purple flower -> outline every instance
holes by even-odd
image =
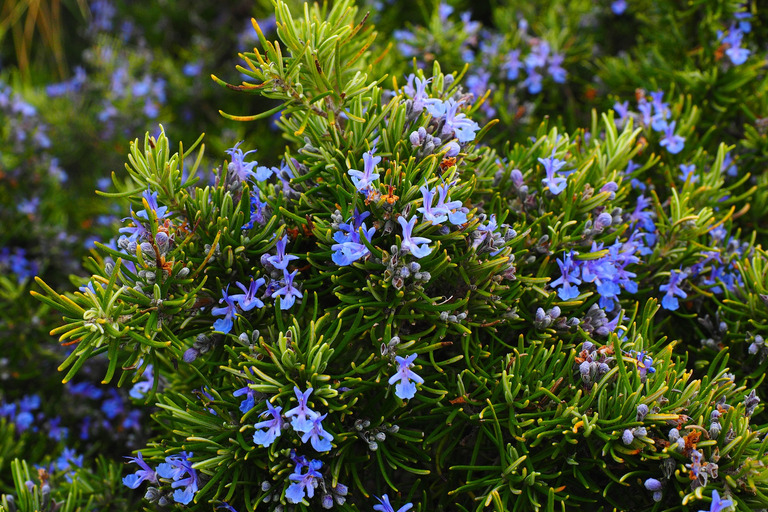
[[[726,509],[733,506],[733,501],[725,499],[721,499],[717,490],[712,490],[712,500],[711,505],[709,511],[704,511],[700,510],[699,512],[721,512]]]
[[[126,457],[130,463],[135,463],[139,465],[140,469],[133,474],[128,475],[121,480],[128,487],[135,490],[144,480],[154,484],[158,484],[156,472],[143,460],[142,452],[138,452],[136,457]]]
[[[303,296],[302,292],[293,286],[294,279],[299,270],[298,269],[290,273],[286,270],[283,270],[283,280],[284,286],[272,293],[272,299],[281,296],[280,307],[281,310],[286,310],[291,308],[295,302],[296,298],[302,298]]]
[[[550,283],[550,287],[554,289],[559,286],[562,286],[558,292],[560,299],[566,301],[574,299],[578,297],[580,293],[577,287],[571,285],[578,285],[582,282],[579,278],[580,270],[573,258],[577,253],[572,250],[564,255],[563,259],[556,260],[561,272],[561,277]]]
[[[244,160],[247,155],[256,151],[255,149],[244,153],[238,148],[243,141],[239,141],[234,147],[225,151],[231,156],[231,161],[228,165],[228,170],[239,178],[242,182],[246,181],[249,177],[255,177],[255,173],[252,169],[257,165],[256,161],[246,163]]]
[[[321,415],[318,415],[311,419],[312,424],[312,428],[304,433],[301,439],[304,444],[310,439],[311,444],[316,451],[321,452],[330,451],[332,447],[331,442],[333,440],[333,436],[324,429],[321,422],[328,414]]]
[[[314,388],[308,388],[305,392],[301,392],[299,388],[294,385],[294,391],[299,404],[285,413],[285,418],[292,418],[291,425],[296,432],[306,433],[313,428],[313,420],[320,415],[307,406],[307,401]]]
[[[422,214],[424,221],[428,221],[434,224],[439,224],[446,221],[448,216],[437,210],[432,208],[432,203],[435,196],[435,189],[430,189],[427,184],[420,186],[423,197],[423,206],[416,209]]]
[[[217,316],[224,315],[224,317],[215,321],[213,325],[215,331],[226,334],[230,332],[233,326],[233,321],[237,313],[237,306],[234,297],[228,295],[228,287],[222,291],[222,297],[218,302],[226,305],[222,307],[215,307],[211,309],[212,314]]]
[[[291,255],[284,252],[287,244],[287,237],[282,237],[277,241],[276,248],[276,255],[269,256],[265,259],[276,269],[285,270],[290,262],[290,261],[299,259],[298,256]]]
[[[401,250],[409,252],[414,256],[419,259],[431,253],[432,249],[427,245],[432,241],[424,237],[412,237],[412,231],[417,221],[416,216],[412,217],[410,221],[406,221],[404,216],[398,217],[398,221],[403,230],[403,239],[401,243]]]
[[[660,143],[661,146],[666,148],[670,153],[675,154],[679,153],[684,147],[685,138],[674,133],[676,124],[676,121],[672,121],[665,129],[665,134]]]
[[[382,158],[378,156],[374,156],[372,151],[368,151],[363,154],[364,166],[364,171],[360,171],[355,169],[351,169],[346,172],[350,175],[353,183],[358,191],[366,195],[369,189],[370,190],[374,180],[379,179],[379,174],[373,172],[377,164],[381,162]]]
[[[243,311],[249,311],[256,307],[260,308],[264,306],[263,302],[256,297],[256,293],[261,286],[265,284],[265,279],[261,278],[254,280],[252,277],[249,287],[247,288],[239,282],[234,283],[245,293],[241,294],[232,295],[231,299],[237,302]]]
[[[391,385],[397,383],[395,387],[395,394],[402,399],[410,399],[414,397],[416,392],[416,388],[415,383],[422,383],[425,381],[410,369],[413,365],[413,361],[417,358],[417,354],[415,353],[404,358],[396,355],[396,361],[399,366],[396,374],[389,378],[388,383]]]
[[[423,79],[418,77],[412,73],[407,78],[407,83],[402,90],[406,93],[405,94],[411,97],[413,104],[413,110],[415,113],[419,113],[425,109],[426,101],[429,97],[426,91],[426,86],[432,79]]]
[[[290,503],[297,504],[301,502],[305,496],[312,498],[314,495],[314,489],[317,484],[316,479],[323,477],[317,470],[322,467],[322,462],[318,460],[312,460],[307,464],[297,463],[294,473],[289,476],[289,480],[293,481],[286,491],[285,496]],[[302,473],[303,468],[307,467],[307,473]]]
[[[677,297],[686,298],[688,294],[679,288],[679,284],[687,277],[687,273],[677,270],[673,270],[670,274],[670,280],[668,284],[661,285],[659,288],[660,291],[665,292],[665,296],[662,300],[662,305],[666,310],[674,311],[679,308],[679,303]]]
[[[552,153],[548,159],[540,158],[537,160],[544,166],[546,174],[546,178],[542,180],[542,184],[548,187],[550,192],[554,195],[558,195],[567,187],[567,179],[564,177],[556,177],[554,173],[560,170],[567,162],[554,158],[555,150],[553,149]]]
[[[371,253],[361,239],[360,230],[362,226],[363,234],[369,243],[375,231],[374,227],[368,229],[363,220],[370,215],[370,211],[362,214],[358,214],[356,209],[351,225],[349,222],[340,224],[339,229],[332,236],[337,243],[330,248],[335,251],[331,258],[333,262],[340,266],[345,266],[366,256]]]
[[[270,446],[278,436],[280,436],[283,425],[283,421],[281,414],[282,406],[275,407],[266,399],[267,411],[262,412],[260,416],[264,417],[268,414],[272,415],[272,419],[259,422],[254,425],[256,431],[253,436],[254,443],[261,446],[266,447]]]
[[[138,219],[132,215],[121,220],[124,222],[130,220],[134,225],[120,228],[118,232],[127,234],[130,241],[148,240],[151,235],[151,231],[148,230],[139,219]]]
[[[380,503],[373,506],[373,510],[379,512],[395,512],[393,507],[390,502],[387,494],[384,494],[381,498],[374,496]],[[396,511],[399,512],[406,512],[413,507],[413,503],[407,503]]]

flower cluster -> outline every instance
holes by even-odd
[[[630,117],[638,121],[647,129],[663,134],[658,144],[672,154],[680,153],[684,147],[685,137],[676,133],[677,120],[670,121],[672,114],[669,104],[663,101],[664,91],[650,92],[651,101],[648,101],[644,91],[639,91],[637,95],[637,106],[638,112],[630,112],[628,100],[622,103],[616,102],[612,108],[618,117],[614,120],[618,127],[623,127]]]
[[[161,506],[167,506],[174,502],[186,505],[190,503],[199,489],[197,471],[193,468],[191,463],[192,453],[182,452],[177,455],[169,456],[153,470],[144,460],[142,455],[139,451],[136,457],[127,457],[129,462],[137,464],[141,468],[134,473],[123,477],[123,483],[127,488],[135,489],[145,481],[153,484],[147,489],[146,497],[152,502],[156,502]]]

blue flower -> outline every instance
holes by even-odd
[[[121,220],[124,222],[130,220],[133,225],[120,228],[118,232],[128,234],[127,238],[131,241],[148,240],[151,236],[151,232],[143,225],[142,221],[132,215]]]
[[[65,447],[60,457],[53,463],[56,470],[64,472],[65,478],[70,483],[73,481],[72,474],[77,468],[81,468],[83,463],[83,455],[77,455],[74,449],[66,448]]]
[[[541,92],[542,88],[542,84],[543,76],[537,71],[535,69],[527,68],[528,76],[521,84],[522,87],[527,87],[530,94],[537,94]]]
[[[231,156],[231,161],[228,165],[228,170],[236,175],[240,180],[244,182],[250,177],[256,177],[256,173],[252,169],[257,165],[256,161],[246,163],[244,160],[247,155],[256,151],[255,149],[244,153],[238,148],[243,141],[239,141],[234,147],[225,151]]]
[[[679,153],[684,147],[685,138],[674,133],[676,124],[676,121],[671,121],[664,130],[665,134],[660,143],[661,146],[666,148],[670,153],[675,154]]]
[[[547,69],[551,76],[554,82],[559,83],[565,83],[567,74],[566,70],[560,65],[564,62],[564,57],[562,54],[554,53],[549,59],[549,65]]]
[[[101,408],[102,412],[106,415],[109,420],[113,419],[119,415],[124,413],[124,406],[122,398],[113,387],[110,390],[110,397],[103,402]]]
[[[154,484],[158,484],[156,472],[143,460],[142,452],[138,452],[136,457],[126,457],[130,463],[135,463],[139,465],[140,469],[133,474],[128,475],[121,480],[128,487],[135,490],[144,480]]]
[[[616,15],[620,15],[624,13],[627,7],[626,0],[614,0],[611,4],[611,8],[612,12]]]
[[[270,446],[278,436],[280,436],[283,425],[283,420],[281,414],[282,406],[275,407],[266,399],[267,411],[262,412],[260,416],[264,417],[268,414],[272,415],[272,419],[259,422],[254,425],[256,431],[253,436],[254,443],[261,446],[266,447]]]
[[[699,512],[722,512],[723,510],[733,506],[733,501],[725,499],[721,499],[717,490],[712,490],[712,500],[711,505],[709,511],[704,511],[700,510]]]
[[[174,501],[185,505],[192,501],[194,495],[198,490],[197,475],[189,460],[193,455],[192,453],[182,452],[177,456],[170,456],[165,458],[166,462],[158,465],[157,470],[157,475],[163,478],[172,480],[171,486],[175,490],[173,494]]]
[[[429,97],[426,91],[426,86],[432,79],[422,79],[411,73],[407,78],[407,83],[403,88],[404,93],[412,99],[413,109],[414,113],[419,113],[425,109],[426,101]]]
[[[447,215],[448,220],[454,225],[460,225],[467,222],[466,210],[460,201],[451,201],[447,196],[448,194],[449,184],[443,183],[437,187],[438,197],[438,202],[435,206],[435,211]]]
[[[691,183],[696,183],[699,179],[698,175],[694,174],[696,169],[696,165],[692,163],[688,165],[682,164],[678,165],[681,172],[679,178],[682,182],[686,182],[690,180]]]
[[[321,422],[328,415],[326,414],[316,416],[311,420],[312,424],[312,428],[304,433],[301,439],[304,444],[310,439],[311,444],[316,451],[321,452],[330,451],[332,447],[331,442],[333,440],[333,436],[324,429]]]
[[[276,255],[271,255],[265,259],[275,268],[281,270],[285,270],[290,262],[290,261],[299,259],[298,256],[291,255],[284,252],[288,241],[286,237],[282,237],[277,241],[276,248]]]
[[[230,332],[232,328],[234,319],[237,314],[237,306],[234,297],[228,295],[228,286],[227,289],[222,290],[222,297],[218,302],[226,305],[222,307],[215,307],[211,309],[212,314],[217,316],[224,315],[224,317],[215,321],[213,325],[215,331],[226,334]]]
[[[686,298],[688,294],[679,288],[680,283],[687,277],[687,273],[677,270],[673,270],[670,274],[670,280],[668,284],[661,285],[659,288],[660,291],[665,292],[665,296],[662,300],[662,305],[666,310],[674,311],[679,308],[679,303],[677,297]]]
[[[743,33],[735,24],[731,24],[727,36],[723,38],[723,43],[729,47],[724,51],[734,65],[740,65],[746,62],[751,50],[741,47],[743,37]]]
[[[142,379],[134,384],[129,392],[129,396],[137,400],[145,398],[154,384],[153,365],[149,364],[142,374]]]
[[[620,128],[625,124],[628,117],[629,116],[628,101],[624,101],[623,103],[616,102],[613,106],[613,111],[619,116],[615,120],[615,124]]]
[[[268,204],[266,201],[261,202],[259,193],[256,190],[251,197],[251,209],[249,221],[243,225],[241,229],[251,229],[257,223],[263,226],[266,222],[265,209]]]
[[[255,391],[248,385],[245,386],[234,391],[233,394],[234,397],[239,397],[246,394],[246,398],[240,403],[239,410],[244,414],[250,410],[255,404]],[[252,380],[247,382],[252,383]]]
[[[559,286],[562,286],[558,292],[560,299],[566,301],[574,299],[578,297],[580,293],[577,286],[571,286],[581,284],[579,277],[580,270],[573,258],[577,253],[572,250],[564,255],[563,259],[556,260],[561,272],[561,277],[550,283],[550,287],[554,289]]]
[[[330,248],[335,251],[332,255],[332,261],[340,266],[344,266],[367,256],[370,252],[361,238],[359,230],[362,226],[363,234],[368,242],[376,231],[374,227],[368,229],[363,220],[371,214],[367,211],[362,214],[358,214],[356,209],[352,224],[348,222],[339,225],[339,231],[334,232],[333,237],[337,243]]]
[[[313,428],[313,420],[320,415],[308,407],[307,401],[314,388],[309,387],[304,393],[296,386],[294,386],[294,391],[299,404],[285,413],[285,418],[292,418],[291,423],[293,429],[297,432],[305,433],[309,431]]]
[[[391,385],[397,383],[395,387],[395,395],[402,399],[410,399],[414,397],[416,392],[416,387],[415,383],[422,383],[425,381],[410,369],[413,365],[413,362],[416,358],[418,354],[414,353],[404,358],[396,355],[396,361],[399,366],[396,374],[389,378],[388,383]]]
[[[421,258],[431,253],[432,249],[427,245],[432,241],[424,237],[412,237],[412,231],[417,221],[416,216],[412,217],[410,221],[406,221],[404,217],[401,216],[397,218],[399,223],[402,227],[403,231],[403,239],[401,243],[401,250],[409,252],[417,258]]]
[[[668,104],[662,101],[664,93],[663,91],[658,91],[650,93],[652,98],[652,105],[655,113],[653,115],[651,119],[651,125],[653,130],[658,132],[666,130],[667,125],[667,120],[671,115]]]
[[[280,309],[282,310],[286,310],[291,308],[295,302],[296,298],[302,298],[303,296],[302,292],[293,286],[294,279],[299,270],[298,269],[290,273],[286,270],[283,270],[284,277],[283,281],[285,285],[272,293],[272,299],[281,296]]]
[[[523,66],[522,62],[519,60],[521,52],[521,49],[514,49],[508,53],[504,62],[502,65],[502,69],[507,71],[507,80],[516,80],[519,75],[519,71]]]
[[[313,460],[306,464],[300,460],[296,465],[294,473],[289,476],[289,480],[293,481],[286,491],[285,496],[290,503],[297,504],[304,500],[305,495],[311,499],[314,495],[314,489],[316,484],[315,479],[322,478],[322,476],[318,471],[322,466],[322,462],[318,460]],[[308,469],[306,473],[301,473],[304,468]]]
[[[374,180],[379,179],[379,174],[373,172],[376,166],[382,159],[381,157],[373,155],[373,151],[368,151],[363,154],[364,166],[364,171],[360,171],[355,169],[351,169],[347,171],[350,176],[353,183],[358,191],[365,194],[371,189]]]
[[[647,373],[655,373],[656,370],[653,366],[654,362],[651,356],[650,356],[644,351],[637,352],[632,349],[628,354],[633,357],[637,366],[639,376],[644,383]]]
[[[152,210],[159,221],[169,216],[167,210],[169,209],[165,206],[159,206],[157,200],[157,192],[153,192],[149,189],[148,189],[142,193],[142,200],[145,210],[138,211],[136,214],[137,217],[144,220],[148,220],[149,216],[147,210]]]
[[[463,113],[457,113],[460,103],[451,98],[445,101],[433,98],[427,101],[427,110],[434,118],[443,120],[443,126],[441,131],[441,135],[450,136],[455,136],[461,144],[473,141],[477,130],[479,130],[479,125],[470,119]]]
[[[641,97],[638,101],[638,109],[641,113],[643,125],[647,127],[651,126],[652,122],[653,110],[653,105],[650,103],[648,103],[645,97]]]
[[[384,494],[381,498],[374,496],[380,503],[373,506],[373,510],[379,512],[395,512],[393,507],[389,501],[388,495]],[[399,512],[406,512],[413,507],[413,503],[407,503],[396,511]]]
[[[249,287],[247,288],[239,282],[234,283],[245,293],[241,294],[232,295],[231,299],[237,302],[243,311],[249,311],[256,307],[260,308],[264,306],[263,302],[256,297],[256,293],[261,286],[265,284],[265,279],[261,278],[254,280],[252,277]]]
[[[548,159],[539,158],[538,161],[544,166],[546,174],[546,178],[542,180],[542,184],[548,187],[550,192],[554,195],[560,194],[567,187],[567,179],[564,177],[555,176],[555,172],[559,171],[567,162],[554,158],[555,150],[553,149],[552,153]]]
[[[430,189],[426,183],[420,187],[423,197],[423,206],[416,209],[422,214],[424,221],[428,221],[434,224],[439,224],[447,220],[447,216],[442,212],[432,208],[432,203],[435,196],[435,189]]]
[[[61,417],[58,416],[48,421],[48,430],[47,434],[49,438],[58,441],[64,440],[67,436],[69,431],[68,428],[60,426],[61,421]]]

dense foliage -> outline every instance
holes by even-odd
[[[421,23],[409,4],[344,0],[322,5],[273,3],[274,17],[247,4],[215,9],[201,0],[153,19],[127,2],[67,6],[94,17],[79,36],[82,64],[66,81],[39,87],[64,65],[47,37],[12,57],[17,67],[0,81],[1,150],[0,358],[0,510],[318,510],[700,510],[768,509],[768,427],[762,402],[768,365],[767,178],[766,28],[756,5],[735,2],[513,2],[488,10],[462,11],[462,4],[419,4]],[[244,36],[224,27],[255,16]]]

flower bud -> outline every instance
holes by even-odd
[[[657,492],[655,491],[660,491],[662,489],[662,485],[660,481],[654,478],[648,478],[644,483],[645,488],[650,491]]]
[[[606,212],[602,212],[597,218],[594,223],[594,227],[596,231],[601,231],[606,228],[611,226],[612,220],[612,216]]]

